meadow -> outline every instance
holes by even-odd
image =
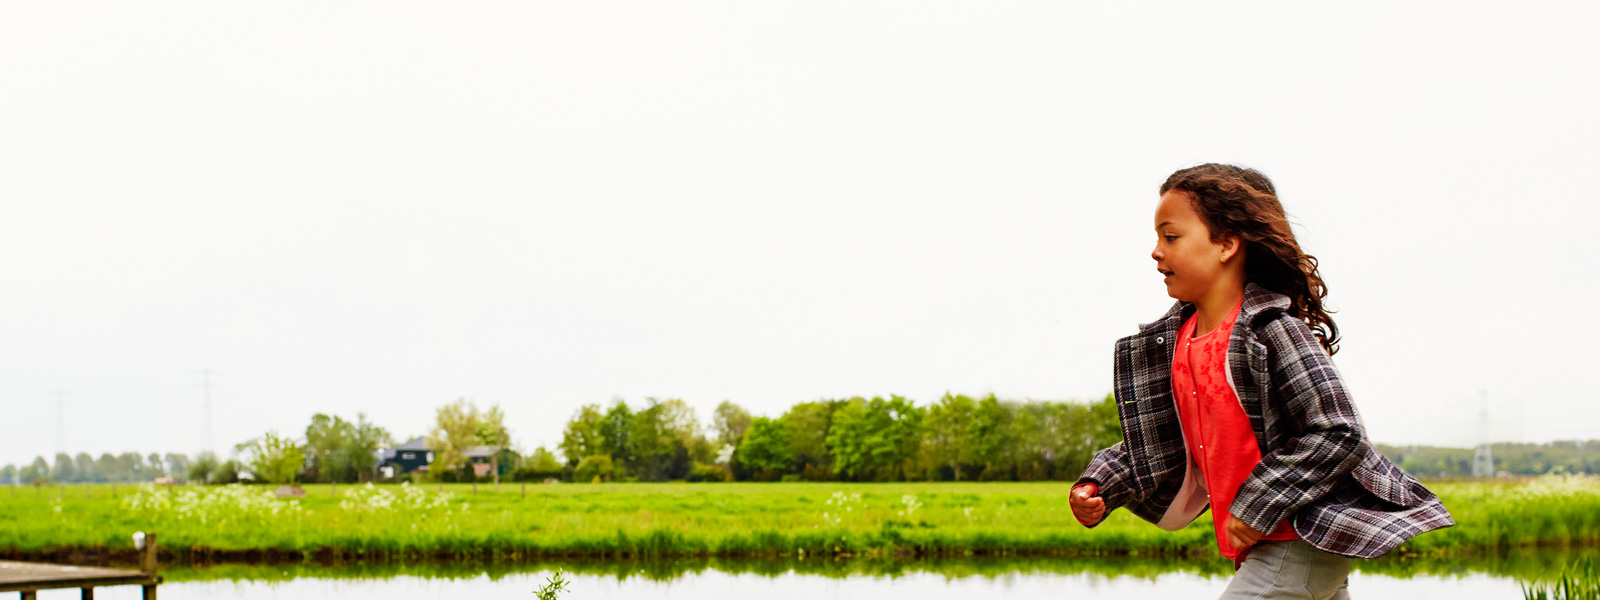
[[[1066,504],[1067,483],[929,483],[527,484],[504,484],[496,492],[491,485],[415,485],[307,486],[305,499],[275,499],[269,486],[129,486],[84,485],[0,490],[0,553],[13,558],[130,557],[132,531],[156,532],[170,562],[316,558],[323,561],[448,558],[501,559],[625,559],[691,557],[877,557],[1066,556],[1203,557],[1215,554],[1210,512],[1180,532],[1166,532],[1119,510],[1095,530],[1075,522]],[[1547,477],[1528,482],[1431,482],[1459,525],[1419,536],[1401,548],[1399,555],[1448,556],[1503,553],[1513,548],[1600,547],[1600,479],[1579,477]]]

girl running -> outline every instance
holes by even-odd
[[[1237,573],[1222,598],[1348,598],[1347,579],[1354,558],[1378,557],[1419,533],[1455,524],[1436,496],[1380,454],[1368,441],[1362,422],[1330,357],[1338,350],[1339,331],[1322,304],[1327,292],[1314,257],[1301,252],[1269,178],[1254,170],[1223,164],[1206,164],[1174,172],[1161,187],[1155,218],[1156,246],[1151,255],[1175,304],[1164,316],[1115,344],[1115,393],[1124,440],[1096,455],[1072,490],[1069,501],[1077,520],[1092,528],[1119,506],[1165,529],[1180,530],[1210,507],[1220,554],[1234,560]]]

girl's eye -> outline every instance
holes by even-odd
[[[1163,237],[1169,242],[1174,240],[1179,236],[1171,235],[1165,235]]]

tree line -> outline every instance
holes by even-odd
[[[1496,474],[1504,473],[1509,476],[1530,476],[1552,474],[1600,474],[1600,440],[1584,441],[1558,441],[1540,444],[1526,443],[1492,443],[1490,449]],[[1378,449],[1407,472],[1417,476],[1460,477],[1471,477],[1475,449],[1427,446],[1394,446],[1379,444]]]
[[[922,407],[901,396],[821,400],[797,403],[777,417],[757,416],[727,400],[714,409],[710,429],[704,427],[691,406],[679,399],[646,399],[641,407],[622,401],[581,406],[565,426],[558,454],[545,448],[505,453],[512,480],[613,481],[1018,481],[1075,479],[1095,452],[1122,439],[1113,397],[1094,402],[1022,401],[948,394]],[[353,419],[315,413],[300,438],[271,431],[235,446],[227,459],[205,451],[192,459],[183,453],[57,454],[52,463],[41,456],[28,465],[0,467],[0,484],[150,482],[164,477],[201,483],[229,483],[246,480],[280,483],[350,483],[382,480],[377,470],[380,450],[396,443],[388,431],[359,414]],[[405,474],[406,479],[453,482],[477,479],[465,452],[475,446],[509,447],[511,437],[498,404],[483,410],[464,397],[438,408],[426,438],[434,456],[427,473]],[[1540,444],[1498,443],[1491,446],[1496,472],[1508,475],[1600,474],[1600,440]],[[1378,445],[1378,449],[1408,472],[1422,476],[1466,477],[1472,475],[1473,448]]]
[[[974,481],[1074,480],[1096,451],[1122,440],[1115,403],[1110,396],[1098,402],[1025,401],[947,394],[924,407],[900,396],[822,400],[797,403],[777,417],[756,416],[727,400],[714,409],[711,430],[702,432],[692,408],[679,399],[649,399],[637,409],[618,399],[608,407],[592,403],[579,408],[566,426],[560,447],[564,462],[546,461],[538,475],[573,481]]]
[[[30,464],[19,467],[10,463],[0,469],[0,483],[42,484],[58,482],[67,483],[101,483],[146,482],[175,473],[185,474],[190,467],[190,459],[186,454],[176,453],[142,455],[133,451],[119,454],[104,453],[98,458],[80,452],[74,456],[64,453],[55,454],[53,465],[42,456],[38,457]]]

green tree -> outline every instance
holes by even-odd
[[[961,481],[962,465],[972,462],[972,446],[969,442],[969,433],[972,429],[976,402],[971,398],[964,395],[952,395],[947,392],[941,399],[928,407],[926,414],[923,445],[927,458],[932,464],[950,468],[953,480]]]
[[[120,464],[116,456],[109,453],[103,453],[96,461],[95,471],[106,481],[111,482],[117,482],[128,481],[120,470]]]
[[[691,466],[689,449],[699,434],[699,425],[692,408],[680,399],[659,400],[647,397],[647,406],[633,415],[629,437],[632,451],[626,463],[630,473],[645,481],[664,481],[686,478]]]
[[[559,446],[569,465],[575,465],[584,457],[604,452],[604,444],[600,430],[601,423],[604,417],[598,404],[586,404],[581,407],[568,422],[563,434],[563,439]]]
[[[599,426],[599,431],[601,438],[601,448],[604,453],[609,455],[616,461],[625,461],[634,455],[635,450],[632,440],[634,414],[623,399],[617,399],[611,408],[604,415]]]
[[[352,424],[337,416],[318,413],[313,415],[305,433],[306,446],[304,451],[312,461],[311,471],[315,473],[318,481],[327,482],[336,482],[341,480],[341,475],[348,470],[348,452],[354,428]]]
[[[241,449],[249,453],[248,467],[258,480],[270,483],[295,484],[300,470],[305,464],[305,456],[301,447],[291,438],[279,436],[276,431],[269,431],[261,437],[240,445]]]
[[[104,477],[95,470],[95,462],[92,456],[85,452],[77,454],[74,458],[75,470],[80,481],[91,482],[96,482],[105,481]]]
[[[0,484],[10,484],[15,485],[18,481],[18,468],[13,464],[8,464],[2,469],[0,469]]]
[[[70,456],[64,453],[58,453],[55,457],[55,464],[53,469],[50,474],[51,478],[56,482],[70,482],[77,481],[77,473],[74,462]]]
[[[458,471],[468,463],[465,452],[469,448],[483,445],[484,439],[509,439],[509,433],[503,423],[503,414],[497,405],[492,405],[488,411],[482,411],[472,402],[463,397],[437,409],[435,427],[427,437],[429,447],[433,449],[436,458],[429,466],[430,473],[441,474],[448,471]]]
[[[736,454],[740,462],[748,468],[756,470],[759,479],[768,480],[775,480],[781,475],[792,471],[798,460],[798,455],[792,446],[790,430],[783,420],[764,417],[755,417],[745,433],[743,441],[738,447]]]
[[[19,470],[19,478],[23,484],[33,484],[38,482],[42,479],[48,479],[50,474],[50,466],[42,456],[36,458],[31,464]]]
[[[212,482],[213,476],[219,465],[216,455],[211,452],[201,452],[189,466],[187,477],[190,481],[204,484]]]
[[[719,446],[726,445],[737,447],[742,440],[746,431],[752,422],[751,414],[740,406],[724,399],[715,409],[713,415],[713,431],[716,435],[715,443]]]
[[[145,474],[147,479],[154,479],[166,475],[165,462],[159,453],[151,453],[146,458]]]
[[[122,481],[148,481],[154,478],[146,473],[143,464],[144,459],[136,452],[125,452],[116,456],[116,469],[123,477]]]
[[[793,406],[779,418],[785,422],[791,435],[791,443],[796,452],[804,474],[809,479],[819,478],[825,474],[830,474],[833,461],[826,444],[826,437],[831,427],[834,411],[845,403],[839,400],[826,400],[822,401],[803,402]]]
[[[1012,428],[1014,403],[1003,403],[991,393],[978,401],[974,411],[966,444],[970,444],[972,460],[984,466],[984,474],[979,475],[989,480],[1009,479],[1010,455],[1014,449],[1015,440]]]
[[[230,484],[240,481],[240,472],[242,467],[237,459],[230,459],[220,463],[212,473],[212,484]]]
[[[347,465],[355,474],[367,474],[369,481],[376,478],[377,454],[379,449],[394,445],[394,440],[389,431],[367,420],[365,414],[358,412],[357,419],[354,423],[344,451],[344,457]],[[359,475],[355,479],[359,481]]]
[[[878,396],[869,401],[856,397],[834,412],[833,424],[827,437],[828,448],[834,459],[834,473],[856,480],[903,480],[906,468],[917,456],[921,440],[921,424],[922,412],[904,397],[892,396],[888,401]]]

